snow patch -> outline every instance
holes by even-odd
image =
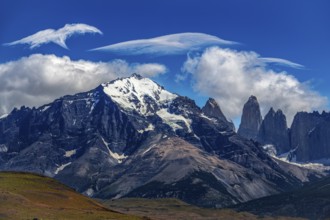
[[[143,155],[148,152],[154,147],[157,145],[155,144],[154,144],[151,146],[142,153],[142,155]]]
[[[2,144],[0,146],[0,153],[4,153],[8,151],[8,149],[6,145]]]
[[[66,167],[70,165],[72,162],[68,162],[68,163],[62,165],[58,167],[54,173],[55,173],[56,176],[59,172],[60,172]]]
[[[86,195],[90,197],[93,196],[94,192],[95,191],[91,188],[89,188],[83,193]]]
[[[99,101],[100,100],[94,100],[89,112],[90,115],[93,111],[95,107]]]
[[[277,154],[277,153],[276,149],[274,145],[269,144],[267,145],[262,146],[262,147],[268,155],[272,156],[276,156]]]
[[[194,137],[198,140],[200,140],[200,136],[199,138],[194,132]]]
[[[108,148],[110,156],[117,160],[119,162],[117,163],[122,163],[123,160],[127,158],[128,157],[124,154],[120,154],[112,152],[109,148]]]
[[[294,155],[289,161],[288,157],[292,151],[292,150],[288,152],[277,156],[273,154],[269,154],[270,156],[274,158],[290,164],[305,168],[320,171],[330,171],[330,158],[328,159],[317,160],[304,163],[305,162],[296,162],[295,157]]]
[[[216,119],[208,117],[203,113],[199,115],[201,116],[199,117],[201,117],[214,122],[217,121]]]
[[[219,131],[220,134],[225,135],[229,134],[229,132],[225,131]]]
[[[140,78],[133,76],[132,77],[120,79],[106,84],[102,84],[104,92],[115,102],[120,105],[123,109],[131,111],[135,110],[142,115],[146,115],[150,114],[149,109],[153,107],[150,105],[150,99],[154,100],[158,107],[163,106],[169,103],[178,96],[165,90],[160,86],[151,80],[147,78]]]
[[[317,127],[315,127],[311,129],[308,133],[309,136],[316,128]]]
[[[9,114],[4,114],[0,116],[0,119],[6,118],[8,115]]]
[[[139,133],[143,133],[147,131],[151,131],[155,129],[153,128],[155,128],[153,124],[149,124],[148,127],[142,130],[138,130]]]
[[[48,105],[43,107],[39,110],[43,112],[44,112],[51,107],[49,106],[51,105]]]
[[[156,113],[163,121],[165,123],[169,125],[175,131],[179,129],[183,129],[181,125],[178,124],[178,122],[184,122],[187,128],[189,133],[191,133],[192,132],[191,127],[191,123],[192,123],[190,119],[187,119],[181,115],[172,114],[167,111],[167,109],[162,109],[156,112]]]
[[[76,154],[76,149],[68,151],[66,151],[64,155],[64,157],[70,157],[75,154]]]
[[[118,163],[122,163],[124,159],[128,158],[126,157],[129,157],[124,154],[120,154],[112,152],[110,148],[109,147],[109,143],[105,141],[103,137],[101,137],[103,142],[106,146],[108,150],[109,154],[112,158],[116,159]]]

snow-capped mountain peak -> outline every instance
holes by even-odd
[[[169,92],[161,86],[149,79],[141,76],[137,74],[134,74],[129,77],[117,79],[108,83],[102,84],[103,90],[110,98],[124,109],[128,111],[134,111],[134,110],[143,115],[147,115],[156,110],[165,106],[178,96],[177,95]]]

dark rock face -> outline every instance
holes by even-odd
[[[36,109],[24,108],[13,110],[7,117],[0,119],[0,170],[29,171],[51,176],[87,195],[105,198],[117,198],[129,195],[152,197],[178,197],[200,206],[223,206],[281,192],[302,185],[299,180],[284,170],[266,154],[258,144],[238,136],[223,115],[219,107],[211,99],[203,110],[198,107],[193,100],[169,92],[149,79],[134,75],[104,84],[88,92],[62,97],[49,104]],[[256,99],[252,97],[246,108],[253,108],[246,111],[245,117],[251,115],[261,121],[260,111]],[[159,194],[148,187],[142,187],[149,184],[155,187],[158,183],[161,190]],[[184,187],[186,183],[191,181],[195,184]],[[186,196],[195,194],[197,189],[198,193],[194,197]],[[181,192],[177,192],[176,182]],[[253,109],[259,113],[257,118]],[[248,128],[259,127],[254,124]],[[150,189],[149,193],[144,191]]]
[[[241,119],[241,123],[238,130],[238,134],[245,138],[250,139],[256,140],[262,120],[262,116],[261,116],[259,104],[256,97],[255,96],[251,96],[247,102],[245,104],[243,108],[243,111]]]
[[[330,158],[330,113],[325,113],[319,114],[318,112],[308,113],[304,112],[300,112],[295,115],[291,128],[291,143],[292,149],[297,149],[295,150],[296,156],[296,160],[304,162],[325,158]]]
[[[329,218],[330,214],[329,203],[330,205],[330,178],[328,177],[305,186],[298,190],[286,193],[271,196],[255,200],[250,201],[246,203],[240,204],[233,208],[239,211],[244,211],[253,213],[257,215],[264,216],[272,216],[273,218],[286,216],[289,217],[318,220],[325,219]]]
[[[218,104],[213,98],[209,98],[205,105],[202,109],[203,113],[207,116],[215,118],[219,120],[228,126],[231,130],[235,130],[235,126],[234,126],[233,122],[227,120],[227,119],[221,110],[220,106]]]
[[[275,147],[277,155],[285,153],[288,153],[288,160],[296,160],[300,162],[309,162],[309,161],[326,159],[330,158],[330,113],[322,112],[322,114],[316,112],[310,113],[304,112],[300,112],[295,115],[291,128],[287,127],[286,117],[280,109],[276,113],[272,107],[262,121],[261,118],[258,101],[254,96],[251,96],[246,104],[244,105],[242,117],[240,126],[238,130],[238,134],[248,139],[259,142],[262,145],[272,145]]]
[[[273,108],[272,107],[266,115],[260,127],[257,139],[260,143],[265,144],[270,144],[274,145],[277,151],[277,154],[281,154],[289,151],[290,149],[289,133],[287,125],[286,118],[282,111],[280,109],[275,112]]]

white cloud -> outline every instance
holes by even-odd
[[[23,105],[28,106],[39,106],[48,103],[61,96],[90,90],[102,83],[110,81],[119,77],[127,76],[133,73],[137,73],[143,76],[152,77],[166,72],[166,67],[162,65],[154,63],[140,64],[130,64],[123,60],[116,60],[109,62],[94,62],[82,60],[74,61],[67,57],[58,57],[54,55],[47,55],[35,54],[28,57],[24,57],[16,61],[8,62],[0,65],[0,80],[1,84],[0,91],[0,115],[10,112],[15,107],[19,107]]]
[[[180,54],[184,54],[192,50],[197,50],[213,45],[230,45],[237,44],[236,42],[224,40],[214,36],[202,33],[177,33],[179,34],[174,34],[157,37],[153,38],[128,41],[110,45],[93,49],[90,51],[105,51],[119,54],[130,55],[140,55],[144,54],[161,55]]]
[[[95,27],[89,25],[83,24],[66,24],[65,26],[61,28],[56,30],[52,29],[48,29],[40,31],[34,34],[19,40],[9,43],[3,44],[6,46],[11,46],[19,44],[29,44],[31,49],[41,46],[43,44],[51,43],[51,42],[56,44],[66,49],[68,49],[68,48],[65,42],[67,38],[68,38],[75,34],[79,34],[92,33],[103,34],[100,30]]]
[[[304,67],[304,66],[300,64],[289,61],[284,59],[278,58],[272,58],[270,57],[268,58],[261,57],[258,59],[262,62],[267,63],[272,63],[279,64],[285,66],[292,67],[290,68],[303,69]]]
[[[216,47],[212,47],[207,49],[201,56],[189,57],[183,66],[183,71],[192,74],[194,81],[194,89],[202,94],[213,97],[218,101],[225,114],[231,118],[236,118],[241,116],[242,107],[250,95],[256,95],[262,108],[263,115],[268,111],[270,107],[279,108],[287,115],[288,125],[290,125],[296,112],[301,110],[308,111],[324,108],[328,102],[327,98],[322,96],[311,89],[307,82],[301,83],[294,76],[284,72],[277,72],[269,68],[266,64],[267,62],[260,62],[260,57],[256,52],[237,51],[229,49],[224,49]]]
[[[163,65],[162,65],[155,63],[149,63],[151,64],[137,65],[133,65],[134,70],[135,72],[140,74],[146,77],[154,77],[160,74],[163,74],[167,72],[167,68]]]

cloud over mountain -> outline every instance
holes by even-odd
[[[217,47],[213,47],[205,50],[204,54],[193,57],[188,57],[182,68],[186,74],[192,75],[194,82],[194,89],[202,94],[216,98],[225,114],[231,118],[240,117],[241,113],[242,107],[250,95],[256,95],[262,107],[263,114],[267,113],[270,107],[281,108],[287,116],[289,125],[292,121],[293,117],[297,111],[309,111],[324,108],[328,101],[326,97],[322,96],[312,89],[307,82],[300,82],[298,79],[284,71],[278,72],[271,69],[267,65],[269,61],[284,63],[295,66],[295,64],[288,63],[284,60],[278,60],[270,58],[264,59],[258,54],[254,52],[240,51],[229,49],[224,49]],[[178,79],[184,78],[181,74]]]
[[[184,54],[192,50],[197,50],[202,49],[208,46],[217,45],[230,45],[237,44],[236,42],[224,40],[215,36],[210,35],[202,33],[177,33],[179,34],[174,34],[157,37],[153,38],[133,40],[109,45],[93,49],[90,51],[104,51],[118,54],[129,55],[139,55],[148,54],[160,56],[163,55]]]
[[[31,49],[41,46],[41,45],[51,43],[51,42],[56,44],[66,49],[68,49],[67,45],[66,44],[66,39],[72,36],[72,35],[81,34],[91,33],[96,34],[103,34],[100,30],[95,27],[85,24],[66,24],[65,26],[57,30],[51,29],[42,30],[34,34],[13,42],[4,44],[6,46],[11,46],[19,44],[29,44]]]
[[[23,105],[28,106],[37,106],[48,103],[61,96],[89,90],[96,87],[100,84],[120,77],[127,76],[133,73],[137,73],[149,77],[153,77],[166,72],[167,68],[163,65],[152,63],[141,64],[137,63],[128,63],[123,60],[114,60],[110,62],[94,62],[82,60],[75,61],[66,56],[62,57],[58,57],[54,55],[47,55],[35,54],[28,57],[24,57],[16,61],[8,62],[0,65],[0,80],[3,84],[0,88],[0,115],[11,111],[13,107],[19,107]]]

